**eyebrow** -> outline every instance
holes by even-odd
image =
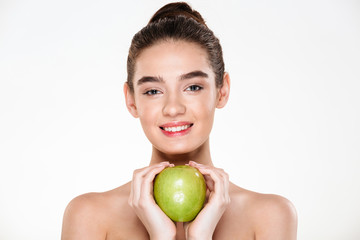
[[[145,76],[141,78],[137,81],[137,84],[138,86],[148,82],[164,82],[163,78],[161,77]]]
[[[202,71],[198,70],[197,71],[193,71],[185,74],[180,75],[179,79],[181,80],[185,80],[197,77],[208,78],[208,74]],[[149,76],[144,76],[137,81],[137,84],[138,86],[148,82],[160,82],[160,83],[164,82],[163,78],[158,76],[159,77]]]
[[[208,78],[208,74],[199,70],[191,72],[181,75],[179,79],[182,80],[190,79],[193,78],[197,77]]]

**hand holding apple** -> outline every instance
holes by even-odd
[[[154,197],[156,202],[168,217],[177,222],[187,222],[193,220],[202,208],[206,197],[206,184],[203,175],[194,167],[185,165],[181,165],[165,169],[157,175],[154,181]]]
[[[208,166],[196,163],[190,160],[189,165],[198,169],[203,175],[205,179],[208,191],[208,198],[207,202],[204,207],[197,216],[192,222],[185,223],[184,226],[186,233],[187,239],[212,239],[213,234],[218,223],[220,219],[230,203],[229,186],[229,179],[228,175],[224,170],[216,168],[212,166]]]
[[[133,209],[147,230],[150,236],[150,239],[165,240],[175,239],[176,235],[176,226],[164,213],[158,206],[155,202],[152,194],[153,190],[153,181],[156,175],[160,172],[165,168],[173,165],[167,162],[162,162],[162,163],[150,166],[140,169],[134,171],[133,178],[131,184],[131,189],[128,201],[129,204]]]
[[[134,171],[133,179],[131,185],[131,190],[128,202],[144,225],[148,232],[151,239],[165,239],[167,240],[176,238],[176,226],[171,220],[160,208],[156,203],[154,199],[153,192],[157,192],[154,187],[154,180],[155,176],[165,169],[178,169],[168,162],[164,162],[159,164],[154,165],[140,169]],[[207,166],[190,161],[188,167],[196,168],[201,173],[205,180],[206,185],[208,194],[207,202],[201,210],[193,221],[184,223],[186,239],[212,239],[215,228],[227,207],[230,202],[229,191],[229,181],[228,176],[223,170],[211,166]],[[196,193],[203,192],[196,190]],[[180,221],[187,221],[185,218]],[[181,194],[179,194],[179,199],[181,199]]]

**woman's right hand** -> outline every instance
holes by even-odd
[[[161,172],[164,168],[174,166],[168,162],[163,162],[158,164],[149,166],[144,168],[135,170],[133,176],[130,195],[128,201],[129,205],[133,208],[135,212],[147,230],[150,236],[150,239],[159,240],[163,239],[165,240],[176,239],[176,227],[174,223],[166,215],[159,207],[156,203],[153,196],[153,181],[156,175]]]

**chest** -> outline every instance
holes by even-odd
[[[225,216],[218,224],[213,236],[213,240],[255,240],[254,234],[250,225],[242,220],[228,222]],[[148,234],[145,228],[140,221],[135,217],[134,219],[123,222],[119,222],[112,227],[108,231],[106,240],[146,240],[150,239]],[[176,240],[185,240],[185,234],[184,229],[181,224],[177,223],[177,235]]]

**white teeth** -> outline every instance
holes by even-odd
[[[177,132],[182,131],[190,127],[190,125],[182,125],[184,126],[170,127],[165,127],[164,130],[168,132]]]

